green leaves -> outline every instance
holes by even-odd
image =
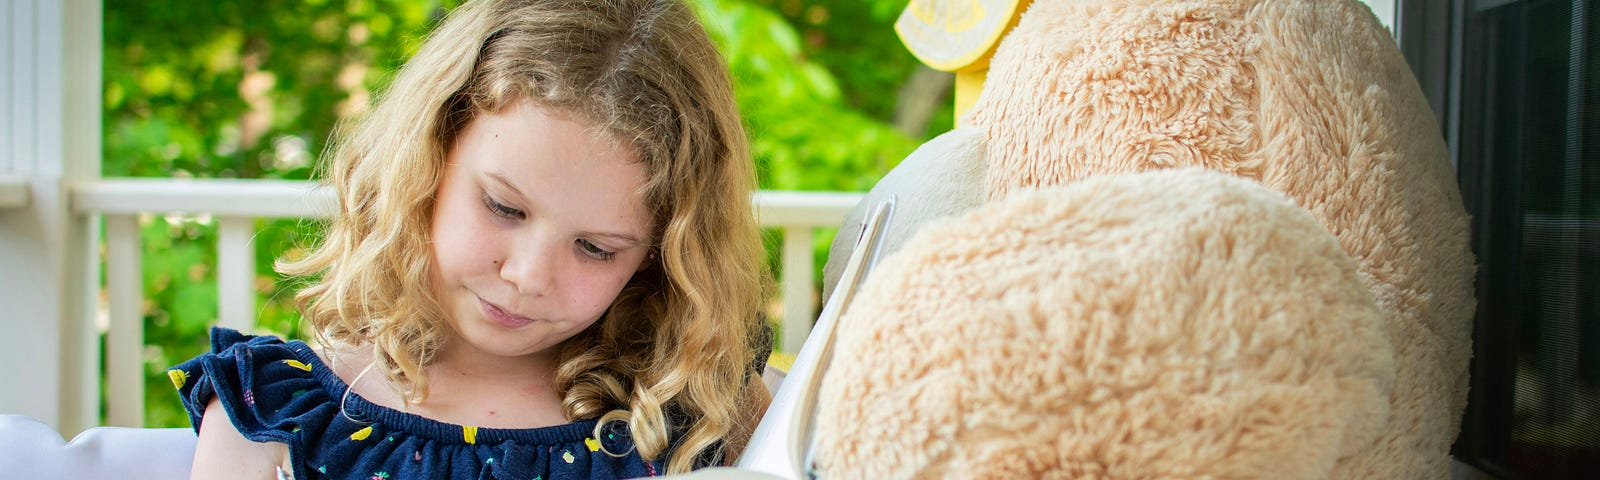
[[[843,103],[842,88],[833,71],[807,57],[800,32],[775,10],[752,2],[712,1],[698,4],[715,41],[726,57],[736,86],[736,91],[752,140],[752,152],[758,167],[761,188],[787,190],[864,190],[914,148],[919,142],[893,129],[883,120],[872,117]],[[875,49],[899,48],[898,42]]]

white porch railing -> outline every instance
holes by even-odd
[[[96,179],[71,189],[72,210],[78,215],[104,215],[106,309],[109,326],[106,334],[107,420],[113,426],[143,426],[144,404],[141,256],[138,216],[142,214],[210,215],[218,224],[217,282],[219,304],[218,325],[249,331],[255,324],[253,223],[259,218],[324,218],[336,209],[333,192],[309,182],[275,180],[169,179]],[[784,230],[782,254],[784,277],[782,288],[784,342],[779,351],[797,352],[815,316],[813,301],[813,230],[835,227],[862,196],[855,193],[779,191],[761,191],[753,199],[762,225]]]

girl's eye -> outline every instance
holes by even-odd
[[[587,240],[580,239],[576,241],[579,248],[583,254],[597,260],[604,261],[609,261],[615,258],[616,252],[606,250]]]
[[[487,193],[483,193],[482,199],[487,209],[496,215],[506,218],[515,219],[520,219],[524,218],[524,213],[520,210],[507,206],[494,200]]]

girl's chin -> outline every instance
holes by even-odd
[[[522,357],[538,354],[550,349],[546,344],[546,339],[526,331],[510,332],[493,328],[482,328],[463,336],[461,340],[471,348],[485,354],[503,357]]]

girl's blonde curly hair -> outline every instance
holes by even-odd
[[[626,421],[639,452],[652,461],[670,453],[668,472],[688,471],[697,460],[720,458],[719,442],[735,428],[761,322],[757,312],[768,283],[749,195],[754,187],[754,170],[724,63],[692,11],[676,0],[491,0],[471,2],[449,13],[363,118],[340,127],[322,176],[337,189],[340,206],[319,246],[303,259],[278,265],[282,272],[310,279],[295,299],[321,342],[332,345],[371,345],[376,367],[414,403],[426,397],[428,380],[422,372],[447,335],[442,311],[432,296],[429,227],[447,153],[456,136],[479,115],[525,101],[573,112],[636,149],[648,175],[641,195],[654,217],[655,264],[635,274],[597,324],[560,346],[557,388],[569,420],[601,418],[600,429],[614,421]]]

